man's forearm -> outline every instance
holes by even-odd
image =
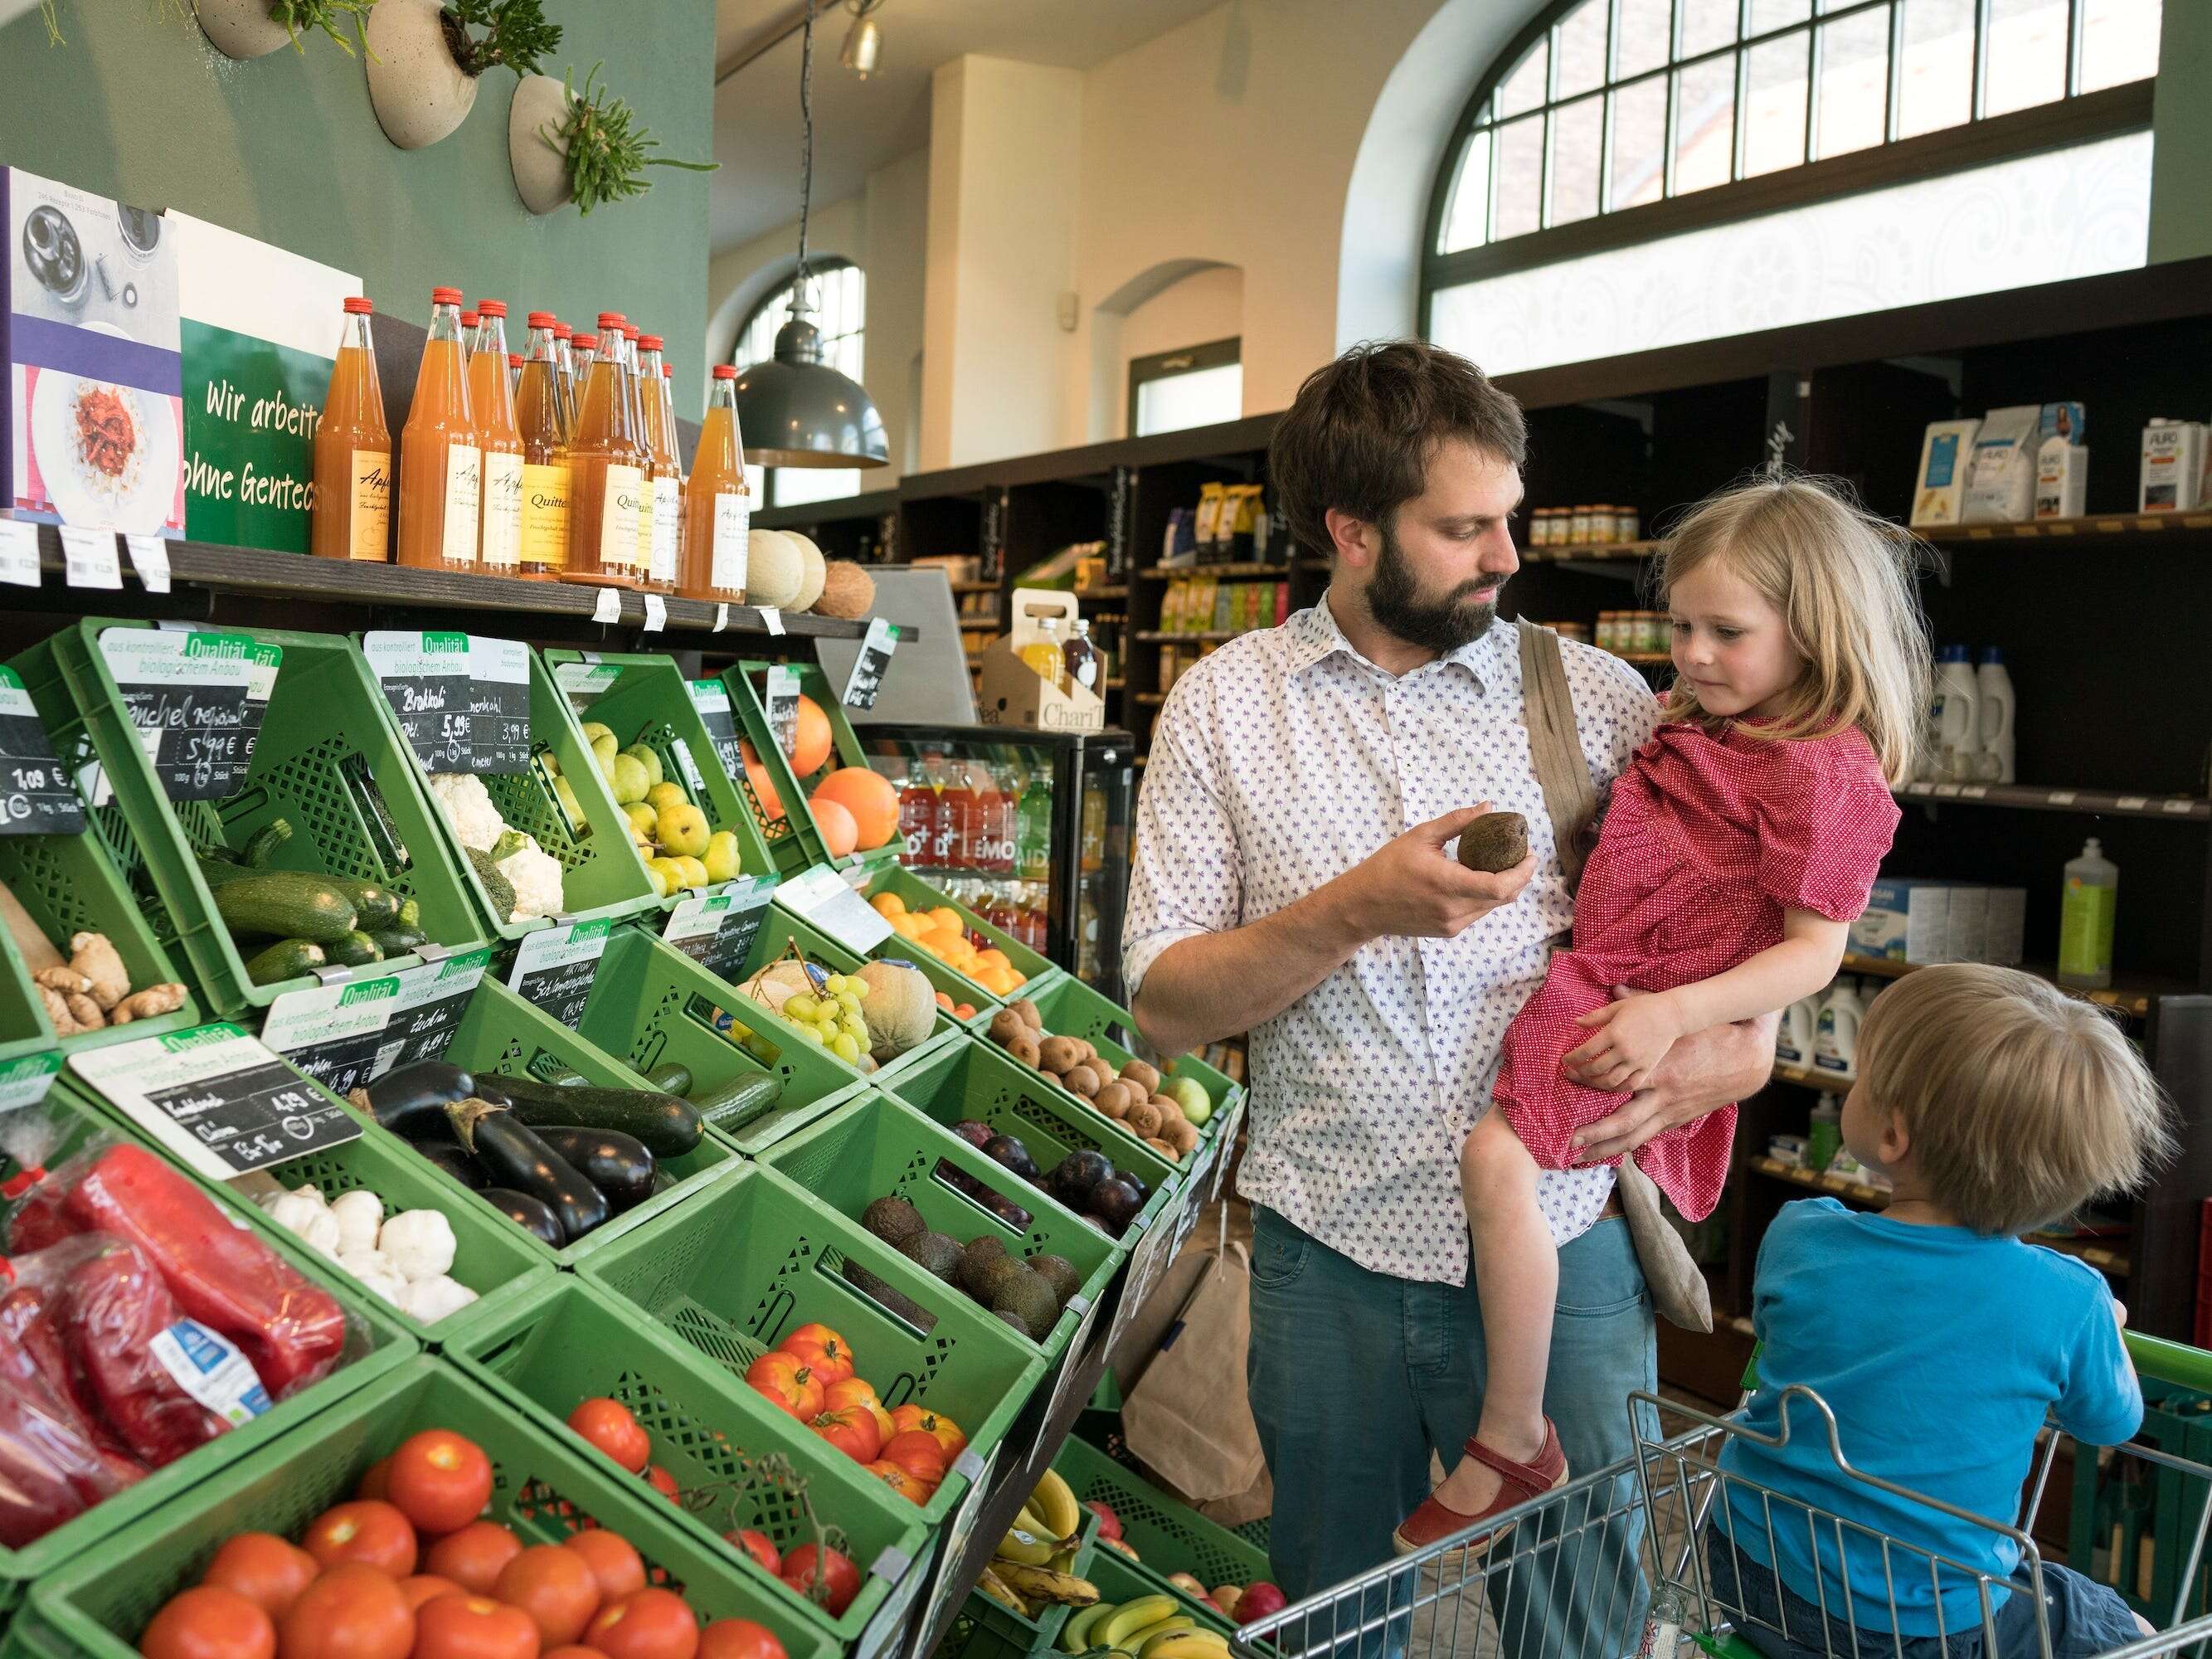
[[[1199,935],[1176,942],[1159,956],[1146,975],[1132,1009],[1141,1033],[1163,1054],[1177,1054],[1243,1033],[1284,1012],[1353,957],[1366,940],[1349,919],[1332,883],[1270,915],[1227,932]]]

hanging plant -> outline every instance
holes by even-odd
[[[473,107],[482,75],[501,65],[526,78],[534,74],[543,56],[556,46],[562,31],[544,17],[539,0],[379,0],[369,14],[366,40],[372,57],[368,76],[373,105],[388,139],[403,149],[420,149],[440,141],[457,128]]]
[[[526,105],[519,91],[516,116],[510,120],[510,148],[519,189],[534,212],[551,212],[564,193],[584,215],[603,204],[640,197],[652,187],[645,169],[661,165],[699,172],[714,171],[718,163],[690,161],[649,154],[659,147],[625,101],[598,84],[600,64],[594,64],[580,92],[566,74],[558,89],[557,114],[531,127],[523,125]],[[566,191],[544,179],[547,150],[559,156]]]
[[[505,66],[524,77],[539,72],[540,59],[557,48],[563,30],[544,18],[540,0],[451,0],[441,10],[441,19],[449,51],[462,72],[474,78],[495,67]]]
[[[283,27],[295,50],[305,52],[300,39],[301,33],[319,29],[349,56],[354,53],[354,45],[341,30],[340,24],[349,18],[357,34],[364,29],[366,18],[377,0],[267,0],[266,9],[270,19]]]
[[[349,20],[356,33],[361,32],[375,0],[194,0],[199,24],[211,42],[227,56],[240,61],[258,58],[287,44],[303,54],[302,33],[320,30],[350,57],[356,49],[340,26]]]

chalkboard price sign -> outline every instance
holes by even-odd
[[[263,1027],[262,1041],[337,1095],[366,1085],[396,1067],[419,1059],[441,1057],[491,957],[486,948],[362,979],[286,994],[272,1002]]]
[[[471,636],[469,662],[471,687],[471,708],[475,720],[469,769],[479,774],[519,774],[529,769],[532,746],[529,653],[523,642]]]
[[[780,665],[769,667],[767,672],[764,702],[767,721],[775,742],[787,757],[793,753],[795,744],[801,681],[796,669]]]
[[[734,781],[744,777],[740,739],[727,687],[720,679],[704,679],[688,682],[694,707],[712,740],[724,771]]]
[[[544,929],[526,936],[517,950],[508,982],[510,988],[572,1030],[577,1028],[590,996],[599,960],[606,948],[611,923],[602,918]]]
[[[0,665],[0,834],[80,834],[87,825],[82,799],[58,760],[42,722],[14,670]]]
[[[844,705],[866,710],[873,708],[880,690],[883,676],[888,668],[900,637],[897,625],[878,617],[872,620],[840,699]]]
[[[281,648],[240,635],[200,630],[181,632],[113,627],[100,635],[100,649],[161,786],[172,800],[220,799],[237,791],[248,779],[254,746],[281,663]]]
[[[382,630],[365,634],[362,646],[404,737],[425,770],[434,774],[469,770],[473,741],[470,636],[460,633],[416,633]]]
[[[662,934],[664,940],[724,980],[734,982],[743,968],[766,915],[776,884],[774,877],[740,878],[720,893],[688,896],[670,913]]]

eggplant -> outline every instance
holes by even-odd
[[[551,1208],[542,1200],[526,1193],[506,1188],[486,1188],[479,1195],[515,1224],[551,1248],[561,1249],[566,1241],[561,1221]]]
[[[635,1137],[615,1131],[581,1127],[537,1126],[532,1131],[558,1156],[605,1195],[613,1213],[621,1214],[651,1196],[658,1166],[653,1154]]]
[[[478,1092],[474,1080],[468,1071],[443,1060],[423,1060],[390,1073],[356,1092],[356,1105],[364,1104],[379,1126],[411,1139],[434,1125],[441,1133],[445,1127],[445,1108]]]
[[[472,1190],[482,1190],[488,1185],[488,1178],[483,1170],[465,1148],[447,1135],[413,1142],[413,1150],[455,1180]]]
[[[451,1104],[446,1110],[459,1139],[495,1183],[538,1198],[554,1212],[567,1243],[573,1243],[605,1222],[611,1213],[607,1199],[508,1109],[476,1097]]]

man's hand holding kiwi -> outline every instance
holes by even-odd
[[[1333,898],[1343,925],[1361,941],[1390,936],[1453,938],[1488,912],[1516,898],[1534,872],[1534,861],[1526,847],[1525,822],[1516,814],[1491,814],[1486,802],[1425,822],[1395,838],[1314,896]],[[1468,868],[1463,832],[1487,816],[1510,821],[1519,829],[1519,852],[1511,864],[1496,870]],[[1496,830],[1479,830],[1478,836],[1488,857],[1507,849]],[[1462,838],[1461,858],[1456,860],[1445,850],[1457,836]]]

